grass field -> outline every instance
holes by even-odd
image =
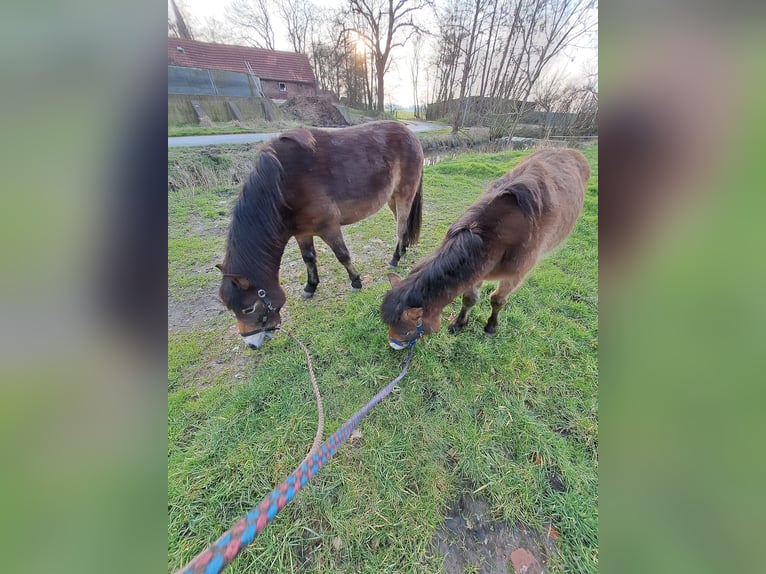
[[[484,524],[466,524],[467,537],[502,524],[517,531],[525,529],[547,555],[547,569],[552,572],[594,572],[598,570],[597,228],[598,192],[597,147],[584,150],[593,167],[584,212],[567,244],[540,264],[501,313],[497,336],[488,339],[481,330],[490,310],[487,284],[467,326],[459,336],[448,335],[446,327],[417,344],[409,373],[395,391],[360,424],[361,435],[348,443],[226,570],[233,573],[258,572],[444,572],[445,560],[434,544],[462,496],[470,495],[488,505]],[[221,260],[235,186],[217,178],[214,187],[181,187],[169,192],[168,527],[168,571],[172,571],[196,555],[264,497],[301,462],[316,431],[316,410],[302,351],[282,333],[256,352],[245,349],[233,326],[232,318],[215,299],[220,275],[212,265]],[[388,285],[385,267],[394,245],[394,224],[389,210],[345,228],[347,243],[365,284],[361,293],[352,293],[345,271],[322,241],[316,241],[321,282],[313,301],[300,299],[305,270],[294,240],[287,244],[280,277],[289,298],[282,314],[285,325],[310,348],[324,400],[327,437],[400,371],[406,354],[391,350],[378,312]],[[399,268],[402,275],[440,243],[448,226],[490,183],[530,152],[507,152],[491,154],[466,154],[424,170],[424,224],[420,244],[407,252]],[[479,572],[498,550],[486,545],[487,556],[475,553],[465,558],[464,572]],[[448,319],[458,313],[459,301],[444,309]]]
[[[223,122],[207,127],[193,124],[178,126],[168,126],[168,137],[233,134],[246,133],[264,133],[279,132],[302,125],[299,121],[286,119],[272,122],[264,121],[254,121],[241,123],[237,122]]]

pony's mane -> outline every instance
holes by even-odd
[[[273,260],[281,258],[282,254],[274,244],[283,236],[285,229],[281,212],[286,207],[282,192],[284,176],[282,165],[272,149],[267,147],[260,152],[256,166],[244,184],[233,208],[232,220],[227,239],[226,254],[223,266],[226,272],[246,275],[267,273],[273,268]]]
[[[448,232],[447,236],[439,249],[417,264],[403,283],[386,294],[381,307],[383,321],[387,324],[392,324],[397,321],[405,309],[411,307],[422,307],[426,303],[442,297],[481,272],[481,266],[485,263],[483,253],[484,242],[480,234],[469,227],[461,225],[457,222]]]

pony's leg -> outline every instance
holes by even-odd
[[[448,331],[453,334],[457,334],[467,322],[469,313],[479,300],[479,288],[482,282],[479,282],[472,287],[462,295],[462,305],[458,316],[448,328]]]
[[[400,259],[404,254],[406,252],[406,248],[402,247],[401,248],[401,244],[398,240],[390,263],[387,265],[387,269],[392,270],[398,268],[398,263]]]
[[[389,270],[397,268],[399,260],[406,250],[406,248],[401,248],[401,240],[406,229],[406,218],[404,218],[404,223],[405,227],[403,228],[401,223],[397,214],[398,207],[395,199],[393,197],[389,200],[388,205],[392,212],[397,223],[397,243],[391,260],[387,267]]]
[[[319,283],[317,263],[316,253],[313,240],[313,236],[309,235],[310,236],[296,237],[296,240],[299,246],[303,260],[306,265],[307,271],[307,282],[301,295],[305,298],[309,298],[313,296]]]
[[[360,276],[351,263],[351,257],[342,235],[340,228],[336,230],[326,233],[320,234],[320,237],[330,246],[339,262],[347,269],[353,290],[361,290],[362,284]]]
[[[509,278],[501,280],[496,288],[491,294],[490,299],[492,312],[485,326],[484,330],[486,334],[491,336],[495,334],[498,320],[498,316],[500,312],[506,304],[508,296],[519,287],[526,273],[526,272],[514,275]]]

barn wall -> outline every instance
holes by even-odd
[[[191,102],[198,102],[202,110],[212,122],[226,122],[235,120],[228,102],[233,103],[238,110],[243,121],[266,121],[263,99],[251,97],[231,97],[199,95],[168,94],[168,126],[193,125],[199,123]],[[271,113],[276,115],[273,119],[280,119],[279,109],[267,100]]]
[[[261,79],[262,88],[265,96],[270,98],[283,100],[298,96],[317,96],[315,85],[293,82],[284,82],[287,91],[281,91],[279,88],[279,81],[275,80],[271,80]]]

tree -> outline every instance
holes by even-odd
[[[442,103],[440,116],[451,115],[454,131],[464,123],[469,104],[476,100],[475,111],[480,114],[498,136],[512,133],[525,112],[531,108],[530,96],[544,71],[548,69],[555,58],[596,30],[596,0],[449,0],[438,12],[440,44],[436,63],[436,100]],[[458,90],[457,106],[453,100],[456,86]]]
[[[307,28],[307,50],[320,90],[333,93],[336,98],[343,99],[350,106],[360,108],[369,108],[371,104],[372,88],[368,74],[369,70],[367,58],[368,52],[357,31],[359,27],[356,16],[345,10],[317,9]]]
[[[517,76],[514,85],[508,86],[512,101],[519,102],[522,107],[526,105],[530,95],[546,66],[560,53],[594,31],[596,22],[593,12],[596,6],[596,0],[530,0],[525,13],[519,24],[523,38],[518,67],[521,73]],[[524,109],[518,109],[513,116],[509,133],[513,133],[523,113]]]
[[[384,111],[385,90],[384,77],[390,61],[391,52],[393,48],[405,45],[409,37],[419,28],[413,19],[413,14],[432,4],[430,0],[349,0],[349,5],[353,14],[359,16],[365,25],[364,29],[357,32],[364,37],[368,47],[372,52],[376,76],[376,88],[377,102],[376,109],[380,112]]]
[[[478,43],[479,21],[485,7],[488,3],[488,0],[472,0],[473,8],[470,31],[467,32],[468,44],[464,51],[463,60],[463,70],[460,85],[459,105],[456,111],[452,126],[452,134],[456,133],[463,124],[467,110],[467,103],[466,98],[469,88],[469,79],[470,75],[473,70],[474,57],[478,51],[476,47]]]
[[[422,33],[418,32],[414,35],[413,45],[412,60],[410,68],[411,79],[413,86],[413,96],[414,114],[416,118],[420,118],[421,116],[418,93],[418,85],[421,61],[424,43],[424,37]]]
[[[213,16],[205,18],[205,25],[198,29],[197,35],[199,39],[212,43],[225,44],[235,44],[237,40],[236,36],[229,25]]]
[[[439,49],[437,53],[435,64],[437,71],[437,84],[436,101],[446,103],[453,99],[453,91],[456,84],[456,76],[460,58],[461,48],[465,33],[465,28],[461,19],[463,15],[456,1],[452,6],[448,6],[445,11],[438,16],[439,26]],[[440,116],[445,114],[437,114]]]
[[[288,36],[295,52],[300,53],[307,53],[310,46],[309,41],[309,31],[313,22],[315,22],[318,15],[316,6],[309,1],[301,0],[280,0],[276,4],[280,16],[286,27]]]
[[[270,15],[266,0],[233,0],[226,8],[226,19],[231,27],[233,37],[238,41],[254,47],[274,50],[275,38]]]

